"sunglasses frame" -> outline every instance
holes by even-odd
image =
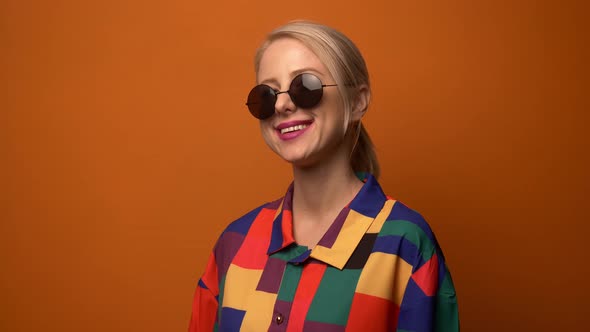
[[[337,86],[337,84],[323,84],[319,77],[311,73],[302,73],[297,75],[292,79],[288,90],[282,91],[273,88],[265,84],[260,84],[252,88],[248,96],[248,101],[246,104],[251,114],[259,120],[263,120],[271,117],[276,112],[274,108],[279,94],[288,93],[288,94],[292,101],[298,108],[307,109],[314,107],[320,103],[323,96],[323,88]],[[300,78],[302,83],[304,80],[304,76],[310,76],[319,82],[318,88],[314,90],[308,90],[311,92],[319,90],[319,96],[317,100],[310,103],[305,103],[298,99],[302,97],[293,92],[295,81]],[[253,93],[260,88],[265,88],[275,100],[272,103],[273,108],[272,113],[269,109],[266,113],[264,110],[264,102],[251,102],[249,101]],[[254,111],[252,105],[260,105],[259,109]],[[265,97],[262,95],[261,99]]]

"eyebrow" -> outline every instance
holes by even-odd
[[[320,79],[324,79],[324,74],[323,74],[316,69],[315,69],[311,67],[305,67],[292,71],[290,74],[291,79],[292,79],[298,75],[304,73],[308,72],[312,72],[316,74]],[[272,84],[276,86],[280,87],[280,85],[277,79],[275,78],[269,78],[260,82],[259,84]]]

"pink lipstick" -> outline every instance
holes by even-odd
[[[278,134],[280,139],[285,140],[291,140],[301,135],[312,125],[313,121],[311,120],[304,121],[290,121],[279,124],[276,128]]]

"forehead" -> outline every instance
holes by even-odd
[[[292,38],[281,38],[272,42],[263,53],[260,62],[258,76],[259,81],[270,79],[280,80],[284,78],[289,78],[291,74],[301,71],[302,69],[315,71],[322,76],[329,76],[326,68],[314,52],[301,42]]]

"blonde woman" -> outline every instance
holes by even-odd
[[[247,96],[247,108],[259,122],[263,139],[273,151],[292,166],[293,180],[284,197],[258,207],[230,224],[219,238],[196,290],[189,331],[459,331],[455,291],[444,257],[430,228],[421,215],[384,194],[378,183],[379,167],[371,141],[361,121],[369,105],[371,93],[368,71],[359,50],[346,36],[329,27],[309,22],[296,21],[272,31],[255,56],[256,85]]]

